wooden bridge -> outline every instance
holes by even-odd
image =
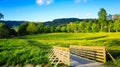
[[[55,45],[53,48],[50,52],[49,55],[48,55],[51,62],[51,64],[55,64],[56,67],[58,64],[63,64],[74,67],[104,67],[103,64],[104,63],[106,63],[106,48],[104,47],[95,47],[91,46],[93,47],[85,46],[75,46],[71,45],[70,48],[56,47]]]

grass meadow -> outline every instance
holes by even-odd
[[[108,55],[107,57],[108,61],[107,65],[112,65],[116,67],[120,67],[120,63],[119,65],[120,59],[120,33],[48,33],[46,34],[41,34],[29,35],[17,37],[6,39],[0,39],[0,65],[16,65],[18,64],[22,66],[26,64],[31,64],[35,65],[40,64],[43,66],[45,66],[50,63],[49,62],[48,59],[47,54],[51,48],[52,46],[56,46],[69,47],[69,45],[73,45],[96,46],[106,46],[107,50],[111,53],[116,60],[116,62],[112,62]]]

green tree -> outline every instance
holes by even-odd
[[[60,26],[56,26],[55,31],[56,32],[61,32],[61,27]]]
[[[67,32],[77,32],[77,24],[72,22],[71,21],[68,25],[67,23]]]
[[[93,23],[91,29],[92,27],[92,32],[99,32],[99,26],[95,23]]]
[[[80,22],[78,25],[78,31],[81,32],[85,32],[84,28],[85,30],[85,22]]]
[[[50,33],[50,26],[46,25],[45,27],[44,25],[44,33]]]
[[[112,32],[113,31],[113,27],[114,27],[113,21],[109,20],[111,21],[108,21],[108,32]]]
[[[67,24],[66,28],[67,32],[71,32],[70,28],[70,24]]]
[[[114,24],[114,28],[116,31],[117,33],[120,29],[120,20],[115,20]]]
[[[16,36],[17,34],[18,33],[14,30],[16,29],[10,29],[10,35],[12,36]]]
[[[12,27],[16,32],[18,32],[19,26],[16,26],[16,25]]]
[[[38,27],[38,31],[39,33],[43,33],[44,31],[43,32],[44,28],[43,23],[41,22],[37,24],[39,25],[36,27]]]
[[[64,26],[62,27],[61,28],[61,32],[66,32],[66,27]]]
[[[27,34],[27,30],[26,32],[28,24],[27,23],[23,23],[21,24],[20,25],[18,29],[18,33],[19,35],[23,35]]]
[[[71,31],[73,32],[77,32],[77,24],[75,23],[71,23]]]
[[[85,26],[85,32],[91,32],[91,27],[92,23],[91,22],[87,22]]]
[[[36,26],[34,22],[30,22],[27,27],[27,32],[30,34],[34,34],[38,32],[38,28]]]
[[[10,28],[6,25],[4,23],[0,23],[0,38],[3,38],[11,36],[10,35]]]
[[[4,18],[4,16],[1,12],[0,15],[0,19]]]
[[[98,13],[99,19],[98,19],[101,26],[101,31],[104,31],[104,28],[106,28],[107,20],[107,13],[105,9],[103,8],[102,7]]]
[[[51,25],[50,30],[51,33],[55,32],[55,28],[56,27],[52,26]]]

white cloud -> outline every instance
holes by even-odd
[[[52,0],[47,0],[46,4],[48,5],[52,3]]]
[[[86,2],[89,0],[75,0],[75,3]]]
[[[54,1],[52,0],[36,0],[36,3],[39,5],[48,5],[52,3]]]

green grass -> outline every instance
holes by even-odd
[[[15,65],[16,64],[29,64],[27,63],[36,64],[42,64],[44,65],[50,62],[48,62],[47,54],[52,46],[56,46],[69,47],[69,45],[77,45],[94,46],[106,46],[106,47],[110,52],[113,56],[117,58],[119,55],[120,57],[120,33],[50,33],[46,34],[40,34],[30,35],[18,37],[13,38],[9,39],[0,39],[0,65],[5,64],[11,65],[11,64]],[[114,63],[115,67],[117,64]],[[118,59],[120,58],[116,59],[116,60],[120,60]],[[112,64],[112,62],[109,63]]]
[[[48,63],[48,59],[46,54],[48,53],[50,47],[48,46],[50,45],[47,45],[41,44],[33,40],[18,39],[1,39],[0,42],[0,65],[4,65],[5,64],[10,65],[23,64],[21,65],[26,64],[30,64],[28,63],[35,64],[43,64],[43,65]]]

